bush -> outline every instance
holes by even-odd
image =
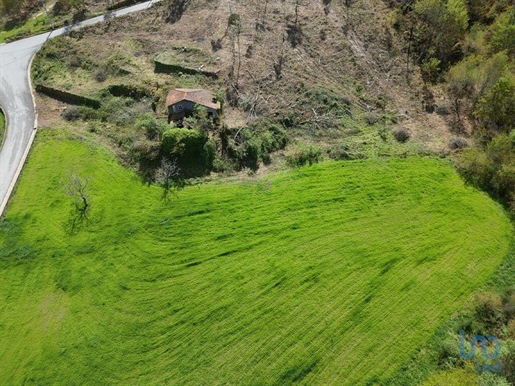
[[[101,114],[99,114],[98,110],[90,107],[84,106],[79,106],[78,108],[80,113],[80,117],[84,120],[88,121],[89,120],[96,120],[101,118]]]
[[[76,55],[72,55],[69,57],[68,64],[71,68],[78,68],[81,66],[81,62],[80,58]]]
[[[493,373],[487,372],[485,372],[480,375],[478,379],[478,385],[481,386],[510,386],[511,384],[504,378],[497,375]]]
[[[107,122],[120,126],[127,126],[132,125],[136,118],[141,115],[144,110],[142,107],[146,107],[147,105],[136,104],[134,100],[130,98],[109,97],[103,101],[98,113],[101,120]]]
[[[513,319],[509,321],[507,328],[507,336],[510,340],[511,339],[515,340],[515,319]]]
[[[371,126],[378,122],[379,120],[377,114],[371,113],[367,113],[365,119],[366,117],[367,124]]]
[[[68,106],[64,111],[62,114],[62,116],[65,120],[70,121],[74,121],[79,119],[81,115],[78,107],[76,106]]]
[[[97,82],[103,82],[107,79],[107,75],[104,70],[100,69],[95,72],[95,78]]]
[[[331,147],[329,151],[329,156],[331,159],[340,160],[352,160],[357,159],[364,158],[364,155],[354,151],[347,145],[345,144],[339,144]]]
[[[474,114],[486,127],[494,131],[501,132],[507,132],[515,128],[514,122],[515,120],[515,76],[501,77],[490,90],[481,98],[477,104]]]
[[[512,319],[515,323],[515,288],[511,288],[504,293],[502,298],[504,311],[505,315],[505,318],[509,320]]]
[[[150,140],[160,140],[163,132],[171,126],[167,125],[158,123],[155,118],[150,112],[139,117],[135,124],[136,130],[145,132],[145,136]]]
[[[168,2],[166,12],[165,21],[172,24],[180,20],[182,16],[190,4],[190,0],[172,0]]]
[[[341,102],[346,106],[350,107],[352,104],[352,98],[350,96],[346,95],[345,95],[341,97]]]
[[[457,336],[453,332],[449,332],[445,339],[442,341],[439,349],[438,362],[439,367],[446,370],[451,369],[456,367],[463,362],[459,350],[459,344]]]
[[[163,133],[161,144],[161,152],[164,157],[170,160],[177,159],[178,165],[182,172],[183,176],[188,177],[192,177],[202,175],[211,169],[213,157],[210,151],[211,147],[206,145],[207,140],[205,136],[197,130],[192,130],[184,128],[170,128]]]
[[[287,133],[278,125],[266,120],[257,120],[252,123],[251,126],[233,130],[227,128],[221,132],[222,140],[222,146],[228,157],[235,161],[238,169],[247,168],[254,170],[257,169],[260,161],[266,164],[270,163],[272,153],[284,148],[287,144],[289,140]]]
[[[467,147],[469,146],[468,142],[465,138],[461,137],[454,137],[449,140],[448,145],[449,148],[454,150],[458,149],[462,149]]]
[[[215,155],[213,162],[213,166],[212,167],[215,172],[223,173],[231,170],[235,168],[236,166],[229,158],[221,156]]]
[[[501,352],[502,372],[501,374],[509,381],[511,385],[515,384],[515,340],[505,340],[503,344]]]
[[[438,103],[435,110],[438,115],[449,115],[451,114],[451,110],[449,106],[449,103],[445,101]]]
[[[484,292],[486,293],[480,293],[477,298],[477,304],[475,308],[475,315],[478,321],[484,325],[486,330],[492,331],[496,331],[500,329],[506,321],[504,313],[503,303],[500,295],[496,293]]]
[[[322,159],[322,150],[318,147],[314,146],[310,146],[307,148],[301,149],[292,156],[287,157],[287,164],[292,167],[300,167],[309,164],[310,166],[314,163],[319,163]]]
[[[403,143],[407,141],[410,137],[411,136],[409,130],[405,128],[397,128],[392,131],[392,132],[394,136],[397,141]]]
[[[423,61],[420,67],[422,76],[425,80],[434,83],[439,79],[441,61],[436,58],[432,57]]]

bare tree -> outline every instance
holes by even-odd
[[[61,184],[67,195],[73,198],[73,202],[75,210],[72,212],[72,216],[70,220],[70,228],[72,233],[76,233],[80,229],[84,222],[88,220],[88,215],[91,207],[89,197],[88,186],[90,181],[90,177],[82,178],[75,174],[71,174],[67,180],[62,180]]]
[[[83,179],[79,177],[75,174],[72,174],[67,181],[61,181],[61,184],[64,188],[68,196],[73,197],[74,199],[75,208],[79,211],[85,212],[90,209],[90,205],[88,193],[88,185],[90,181],[89,177]]]
[[[226,35],[228,35],[231,40],[232,44],[232,63],[231,78],[233,78],[236,71],[236,84],[240,83],[239,82],[239,78],[241,66],[241,55],[240,36],[242,31],[241,20],[240,14],[232,13],[229,18],[226,31]],[[236,61],[238,62],[236,66]]]
[[[168,201],[169,199],[170,193],[176,194],[176,190],[177,191],[185,187],[185,182],[180,173],[180,168],[177,163],[177,159],[170,160],[163,158],[161,165],[156,172],[156,180],[163,189],[162,198],[163,200]]]

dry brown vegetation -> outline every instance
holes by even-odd
[[[405,41],[395,35],[386,5],[380,0],[356,0],[347,5],[333,1],[218,1],[194,0],[175,23],[166,23],[167,6],[164,2],[147,11],[98,25],[65,38],[70,55],[67,71],[55,73],[46,82],[87,95],[116,83],[137,83],[151,89],[159,97],[157,112],[164,115],[164,96],[170,88],[180,86],[198,86],[226,91],[227,99],[225,119],[229,126],[239,127],[259,117],[284,123],[294,136],[323,144],[334,144],[358,131],[367,135],[359,143],[378,140],[381,130],[389,130],[401,125],[412,133],[412,140],[432,150],[446,149],[450,136],[444,116],[426,112],[423,102],[426,98],[417,68],[411,65],[407,69]],[[181,45],[200,49],[212,58],[212,66],[219,68],[219,79],[215,81],[199,76],[172,76],[155,73],[152,59],[162,52]],[[112,71],[104,82],[98,83],[90,72],[102,67]],[[363,129],[372,125],[374,130]]]

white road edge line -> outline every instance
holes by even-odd
[[[38,114],[36,108],[36,104],[33,86],[32,87],[31,72],[32,63],[36,55],[36,52],[30,60],[27,72],[28,72],[28,79],[29,87],[31,91],[31,96],[33,101],[35,114],[34,127],[24,152],[13,179],[9,187],[6,195],[3,201],[0,206],[0,217],[5,210],[10,199],[12,193],[18,181],[19,177],[26,162],[37,132],[38,120]],[[5,132],[7,133],[7,117],[6,120],[6,128]]]
[[[3,214],[11,197],[11,195],[18,181],[19,177],[26,162],[37,132],[38,124],[38,116],[34,91],[31,79],[31,71],[32,63],[39,49],[34,54],[30,60],[27,72],[29,86],[34,107],[34,126],[25,150],[15,173],[14,177],[0,206],[0,218]],[[7,134],[8,124],[8,117],[6,112],[4,110],[5,122],[5,135]],[[154,4],[162,0],[151,0],[147,8],[148,9]],[[82,26],[77,29],[84,28]],[[0,45],[6,44],[5,43],[1,43]],[[53,31],[50,31],[50,36],[51,34]],[[119,15],[115,15],[116,18]],[[1,144],[0,146],[0,152],[1,150]],[[123,8],[119,10],[125,9]]]

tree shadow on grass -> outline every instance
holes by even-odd
[[[74,235],[78,233],[87,225],[91,222],[89,216],[89,208],[81,209],[75,208],[70,211],[70,215],[65,225],[66,232],[71,235]]]

